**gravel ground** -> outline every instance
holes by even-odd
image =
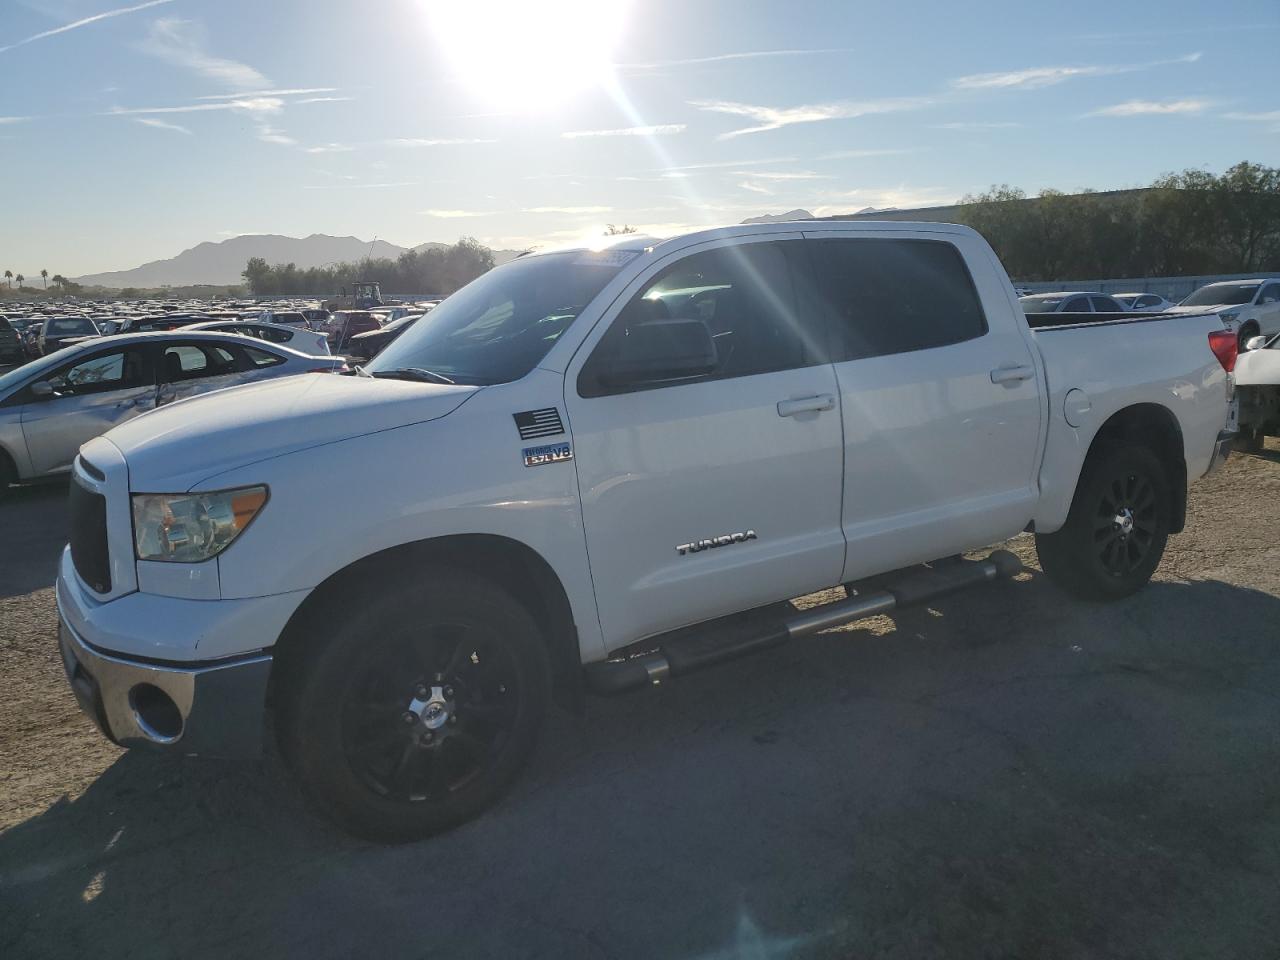
[[[1010,544],[1031,566],[1024,577],[890,618],[882,617],[629,698],[590,702],[586,719],[554,716],[530,772],[499,808],[437,840],[393,849],[353,842],[312,819],[279,775],[273,759],[242,767],[121,751],[102,740],[74,705],[55,653],[54,564],[65,536],[62,487],[23,490],[0,510],[0,957],[246,956],[761,957],[1277,958],[1280,919],[1280,443],[1257,455],[1237,454],[1222,472],[1194,487],[1187,533],[1174,539],[1153,585],[1131,600],[1106,607],[1070,602],[1041,577],[1028,537]]]

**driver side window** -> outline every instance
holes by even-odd
[[[145,382],[143,357],[140,350],[120,350],[96,355],[63,368],[48,379],[61,396],[78,396],[143,386]]]
[[[800,316],[784,241],[733,246],[692,254],[663,269],[624,308],[595,349],[579,377],[579,394],[586,398],[707,380],[739,377],[807,366],[820,362],[819,337],[809,330]],[[673,356],[671,377],[657,375],[645,382],[622,383],[610,375],[640,327],[666,326],[671,331],[667,349],[702,351],[708,338],[714,347],[707,365],[712,369],[691,375],[682,366],[683,357]]]

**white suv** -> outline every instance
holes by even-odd
[[[1213,283],[1200,288],[1183,300],[1174,311],[1181,312],[1199,313],[1209,310],[1218,314],[1228,329],[1237,333],[1241,350],[1252,337],[1280,332],[1280,279],[1262,278]]]

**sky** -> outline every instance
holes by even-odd
[[[170,257],[197,243],[248,233],[353,235],[405,245],[471,236],[500,250],[559,244],[623,223],[659,235],[800,207],[817,214],[941,204],[1004,182],[1027,190],[1129,187],[1189,166],[1219,172],[1243,159],[1280,166],[1280,5],[1273,0],[1082,2],[1067,4],[847,0],[5,0],[0,52],[0,270],[74,276]]]

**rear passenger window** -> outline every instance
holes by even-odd
[[[888,355],[950,345],[981,337],[987,332],[986,320],[970,274],[956,246],[943,240],[853,239],[812,240],[806,244],[812,251],[819,291],[833,318],[833,359],[837,361]]]
[[[243,348],[253,368],[263,368],[277,365],[284,362],[284,359],[276,355],[260,350],[253,348]]]
[[[1091,297],[1094,311],[1103,313],[1112,312],[1123,312],[1123,309],[1114,301],[1109,298],[1101,297]]]
[[[601,380],[632,326],[670,319],[699,320],[706,326],[716,349],[716,371],[695,380],[739,377],[806,366],[821,362],[820,338],[805,327],[796,309],[796,299],[784,243],[756,243],[729,247],[691,255],[664,269],[628,303],[596,348],[584,368],[578,384],[582,397],[600,396],[615,392]],[[654,386],[672,385],[668,380]]]
[[[1068,301],[1064,307],[1062,312],[1092,312],[1090,307],[1088,298],[1082,297],[1077,297]]]

